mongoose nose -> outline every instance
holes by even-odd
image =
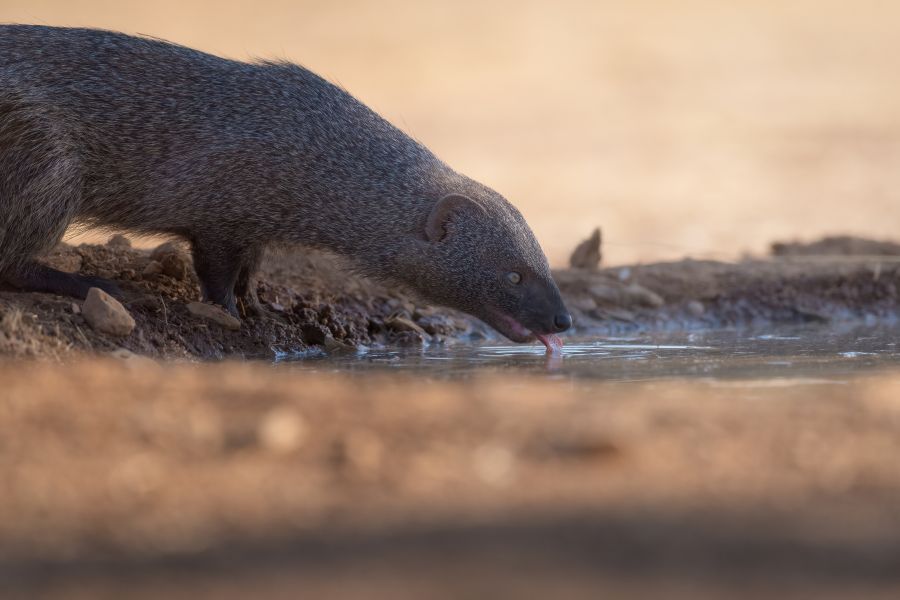
[[[562,332],[568,330],[572,325],[572,318],[570,314],[566,313],[562,313],[555,316],[554,321],[554,325],[557,332]]]

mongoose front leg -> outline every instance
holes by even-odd
[[[253,276],[262,258],[263,247],[238,247],[195,240],[192,245],[194,267],[201,284],[201,293],[204,300],[219,304],[235,316],[260,315],[262,311],[256,293]],[[242,305],[243,311],[238,311],[238,300]]]
[[[63,272],[33,261],[27,261],[26,263],[13,267],[2,278],[11,285],[24,291],[51,293],[85,299],[90,287],[96,287],[116,297],[122,297],[120,289],[112,282],[103,278]]]
[[[235,285],[242,265],[239,256],[239,252],[225,247],[194,241],[192,248],[194,267],[200,283],[202,300],[218,304],[223,307],[234,316],[239,316],[237,308],[235,293]]]

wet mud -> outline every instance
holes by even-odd
[[[106,245],[59,246],[45,261],[66,271],[115,279],[123,291],[122,304],[136,324],[127,336],[112,336],[86,321],[81,301],[47,294],[23,293],[8,288],[0,291],[0,355],[64,357],[82,352],[105,353],[115,352],[174,359],[265,358],[306,351],[335,352],[373,345],[448,344],[501,338],[489,327],[467,315],[423,303],[410,293],[361,278],[337,258],[316,253],[285,250],[269,253],[257,283],[263,314],[245,313],[240,323],[229,323],[216,307],[206,307],[209,314],[196,310],[200,291],[186,249],[170,243],[152,251],[134,249],[126,239],[116,235]],[[777,257],[732,263],[686,260],[668,263],[600,268],[591,260],[586,268],[557,269],[554,274],[575,320],[573,335],[808,323],[859,322],[895,322],[898,318],[898,290],[900,286],[900,256],[890,254],[887,242],[878,246],[884,253],[872,254],[872,248],[857,240],[848,246],[866,249],[865,255],[846,251],[847,244],[826,243],[807,245],[775,244]]]

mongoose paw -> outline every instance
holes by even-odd
[[[248,318],[264,318],[262,317],[270,316],[268,311],[263,307],[255,294],[248,294],[237,299],[237,306],[240,317],[245,319]]]

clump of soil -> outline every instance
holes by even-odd
[[[283,353],[314,351],[337,352],[371,344],[427,344],[498,337],[496,333],[475,318],[447,309],[431,307],[400,289],[389,288],[355,275],[337,258],[309,251],[272,253],[264,261],[257,288],[264,312],[235,321],[215,306],[199,306],[199,288],[186,248],[169,242],[150,252],[132,248],[128,240],[116,235],[105,245],[60,246],[44,259],[59,269],[116,280],[124,292],[122,303],[136,324],[128,335],[112,334],[87,324],[80,300],[45,294],[0,291],[0,355],[64,357],[73,351],[122,352],[165,358],[273,357]],[[790,323],[846,321],[896,321],[899,315],[900,256],[887,255],[888,245],[881,242],[882,255],[866,245],[865,256],[808,256],[809,248],[771,260],[750,260],[738,263],[684,260],[677,262],[598,269],[599,238],[598,234],[581,245],[582,267],[555,271],[554,276],[575,319],[574,335]],[[836,244],[824,240],[818,247],[832,248]],[[858,239],[853,248],[864,246]]]
[[[772,244],[772,254],[776,256],[894,256],[900,257],[900,244],[888,241],[879,241],[850,236],[830,236],[816,241],[807,243],[799,242],[776,242]]]
[[[782,324],[825,323],[841,321],[894,322],[900,317],[900,260],[887,258],[815,260],[799,258],[745,261],[737,264],[708,261],[684,261],[605,269],[595,273],[571,270],[554,273],[579,326],[606,332],[645,330],[668,330]]]

